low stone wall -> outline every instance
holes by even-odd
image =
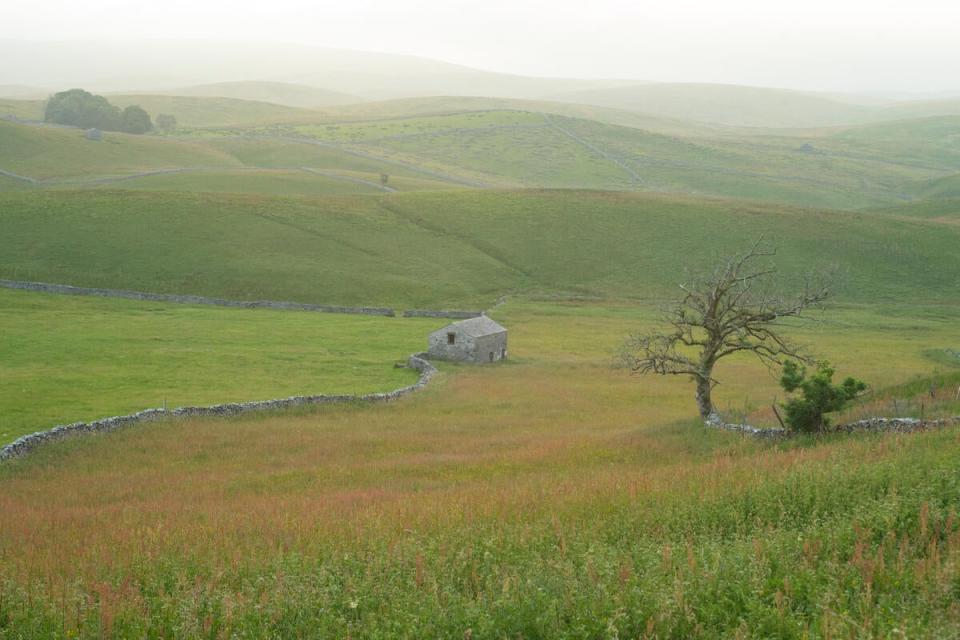
[[[912,418],[893,418],[875,417],[849,423],[838,425],[832,428],[831,432],[853,433],[867,431],[874,431],[908,433],[916,431],[945,427],[960,423],[960,416],[955,416],[950,418],[923,420]],[[736,432],[755,437],[775,439],[800,434],[779,427],[771,428],[761,428],[745,424],[739,424],[725,423],[718,414],[714,414],[703,422],[707,427]]]
[[[130,415],[110,417],[88,423],[80,422],[57,426],[51,429],[23,436],[0,449],[0,461],[24,455],[43,444],[65,438],[94,432],[101,433],[140,423],[173,417],[230,416],[259,411],[282,409],[307,405],[358,402],[389,402],[419,390],[428,384],[438,370],[419,353],[408,357],[407,366],[419,372],[419,380],[414,384],[391,391],[361,395],[326,395],[298,396],[271,400],[222,404],[204,407],[184,407],[168,410],[156,408],[144,410]]]
[[[212,305],[239,308],[260,308],[378,316],[395,317],[395,311],[390,308],[362,307],[348,307],[312,304],[277,301],[238,301],[191,295],[163,294],[125,290],[77,287],[69,285],[5,280],[0,279],[0,286],[4,288],[62,294],[121,298],[182,304]]]
[[[402,316],[407,317],[445,318],[456,319],[466,319],[478,317],[485,315],[483,311],[429,310],[404,310]]]

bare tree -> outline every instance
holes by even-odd
[[[717,382],[713,375],[715,365],[721,359],[739,352],[752,353],[768,365],[779,364],[786,358],[810,361],[800,347],[781,334],[782,319],[802,317],[805,311],[818,306],[830,296],[831,288],[826,279],[818,283],[808,278],[801,291],[789,298],[775,293],[770,284],[777,268],[759,262],[776,254],[774,249],[763,249],[759,240],[748,251],[722,259],[712,272],[679,285],[684,295],[664,310],[665,330],[630,336],[621,348],[621,358],[633,372],[688,376],[696,383],[696,400],[701,417],[708,421],[714,414],[711,393]]]

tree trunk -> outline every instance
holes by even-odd
[[[696,399],[701,418],[705,420],[709,418],[714,413],[711,396],[712,385],[709,377],[698,376],[696,380]]]

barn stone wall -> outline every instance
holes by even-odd
[[[482,336],[476,339],[475,350],[476,362],[497,362],[503,359],[505,353],[507,348],[507,333],[501,333],[492,335]],[[492,352],[493,360],[489,359]]]
[[[439,360],[470,361],[474,360],[475,350],[474,339],[457,330],[449,331],[446,327],[431,333],[428,337],[428,353],[430,358]],[[447,342],[448,331],[456,334],[455,344],[451,345]]]
[[[106,432],[132,425],[166,418],[216,416],[230,416],[259,411],[274,410],[309,405],[357,402],[389,402],[419,390],[426,386],[437,372],[436,368],[419,353],[408,357],[407,366],[419,372],[419,378],[416,383],[388,392],[374,393],[362,395],[325,395],[299,396],[270,400],[224,404],[202,407],[184,407],[168,410],[156,408],[144,410],[130,415],[116,416],[86,423],[80,422],[57,426],[49,430],[22,436],[10,444],[0,448],[0,461],[25,455],[40,445],[69,437],[90,433]]]

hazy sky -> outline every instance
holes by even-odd
[[[577,2],[562,0],[158,0],[138,3],[127,0],[3,0],[0,38],[39,40],[75,38],[221,38],[292,42],[353,49],[414,54],[485,69],[535,75],[638,78],[646,80],[722,82],[826,90],[940,91],[960,89],[960,0],[657,0],[593,0]]]

